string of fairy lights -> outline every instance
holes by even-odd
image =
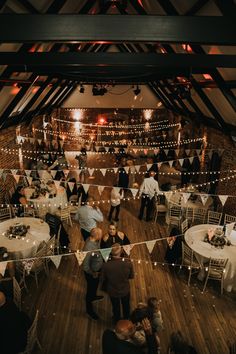
[[[95,168],[84,167],[82,171],[88,171],[93,170],[94,172],[99,171],[104,171],[118,173],[116,172],[122,173],[139,174],[141,175],[146,173],[148,171],[139,171],[140,167],[144,167],[148,169],[152,166],[156,166],[161,167],[161,165],[166,163],[171,164],[178,161],[182,165],[186,159],[193,162],[194,157],[199,158],[198,154],[193,156],[189,156],[182,158],[151,163],[152,164],[140,164],[129,166],[125,166],[125,171],[119,171],[119,167],[109,167],[99,168],[93,167]],[[182,175],[212,174],[216,174],[225,171],[205,171],[187,172],[183,172],[179,171],[177,172],[159,172],[159,174],[164,175]],[[38,161],[47,164],[51,163],[51,159],[45,159],[41,157],[30,156],[21,154],[23,158],[30,160]],[[79,170],[77,165],[72,164],[67,161],[67,163],[58,163],[58,166],[64,167],[64,169],[68,168],[73,169],[76,171]],[[2,148],[0,150],[8,154],[13,154],[18,155],[19,151],[18,149]],[[27,153],[34,153],[30,150],[23,150],[22,148],[22,153],[26,152]],[[235,170],[229,170],[227,172],[233,171]],[[135,171],[131,170],[135,168]]]
[[[159,238],[146,241],[137,242],[122,246],[127,256],[125,257],[121,257],[122,261],[126,261],[137,262],[138,265],[143,263],[147,264],[151,263],[155,267],[159,265],[164,266],[166,265],[174,267],[178,267],[181,269],[185,267],[190,270],[190,265],[182,263],[170,263],[163,261],[154,261],[149,258],[148,260],[144,260],[140,258],[130,258],[130,254],[133,249],[137,246],[146,245],[151,256],[155,246],[158,242],[164,241],[168,242],[170,238],[183,238],[184,234],[183,233],[173,236],[169,235],[169,236]],[[69,249],[68,252],[61,253],[56,255],[52,254],[48,255],[44,255],[39,257],[31,257],[27,258],[11,259],[4,262],[5,266],[8,262],[24,262],[27,269],[27,264],[32,266],[34,261],[38,259],[48,259],[59,258],[69,256],[76,256],[80,266],[85,258],[89,253],[93,257],[97,257],[100,252],[105,262],[109,260],[112,247],[108,248],[100,248],[89,251],[75,250],[73,251]],[[31,242],[34,247],[36,245],[36,241],[31,240],[26,237],[15,236],[17,237],[15,238],[30,244],[30,240]],[[50,244],[50,249],[52,250],[54,246]],[[198,266],[197,269],[202,269],[203,267]],[[207,266],[203,268],[207,271],[208,267]],[[1,234],[5,237],[5,231]],[[29,266],[27,270],[31,270]],[[66,247],[63,248],[67,249]]]
[[[45,197],[40,203],[36,200],[33,200],[37,208],[52,207],[69,207],[72,205],[68,202],[63,203],[61,202],[54,203],[52,198],[52,202]],[[178,193],[184,193],[191,194],[199,196],[205,196],[209,197],[212,196],[217,197],[221,196],[217,194],[213,194],[193,192],[184,188],[180,188],[172,191],[162,192],[160,194],[167,196]],[[236,178],[236,174],[233,175],[216,179],[212,181],[202,183],[194,185],[196,189],[200,187],[208,186],[220,182],[230,180]],[[125,197],[121,200],[128,201],[140,199],[142,196],[138,195],[139,189],[133,188],[123,188],[132,192],[133,196]],[[81,183],[85,190],[87,192],[90,187],[102,188],[101,194],[105,188],[113,188],[112,186],[104,185],[91,184]],[[110,204],[110,199],[101,199],[92,202],[92,205],[101,205],[106,203]],[[1,204],[1,207],[13,205],[15,207],[19,206],[16,204],[4,203],[6,204]],[[26,207],[34,208],[34,205],[30,204],[27,204]],[[230,197],[235,198],[236,196],[227,194],[226,197]],[[79,202],[75,202],[75,206],[79,206]],[[55,182],[61,183],[59,180]],[[22,176],[26,178],[28,176]],[[70,181],[66,183],[71,183]]]
[[[131,145],[131,144],[139,146],[154,146],[158,147],[167,148],[172,146],[176,146],[188,144],[198,142],[204,141],[204,138],[184,139],[179,141],[175,141],[153,142],[148,142],[148,138],[145,138],[146,142],[137,142],[138,138],[136,139],[130,139],[127,141],[126,139],[120,140],[116,140],[111,142],[102,140],[99,140],[99,144],[102,144],[110,146],[115,145],[122,145],[122,146],[126,144]],[[59,131],[51,131],[44,129],[39,129],[35,128],[34,130],[39,132],[41,133],[45,133],[54,136],[59,137],[64,141],[69,141],[86,142],[90,143],[94,140],[91,138],[87,140],[82,138],[80,139],[72,137],[69,136],[69,138],[64,134]],[[34,139],[39,140],[33,137],[25,137],[25,139]]]
[[[147,122],[143,123],[137,124],[129,124],[109,125],[103,124],[102,127],[112,129],[123,129],[136,128],[143,127],[145,126]],[[52,116],[52,120],[55,121],[61,122],[63,123],[74,124],[78,122],[77,120],[73,121],[60,119],[58,118],[53,118]],[[162,125],[160,124],[169,122],[168,119],[166,119],[161,121],[155,122],[148,122],[149,124],[153,126],[158,125]],[[80,125],[85,126],[98,128],[98,124],[87,123],[83,123],[79,121]]]

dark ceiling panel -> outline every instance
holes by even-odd
[[[111,41],[154,42],[185,43],[217,44],[222,45],[232,45],[236,44],[236,27],[233,18],[206,16],[202,17],[198,16],[194,17],[184,16],[148,16],[98,15],[94,16],[88,15],[17,15],[10,15],[0,14],[0,42],[52,42],[57,41],[61,42],[98,41]]]
[[[19,53],[7,52],[0,52],[0,65],[13,65],[16,69],[19,65],[24,68],[19,71],[29,71],[27,67],[33,68],[44,66],[48,67],[55,66],[58,68],[63,67],[71,68],[73,72],[75,68],[85,67],[102,66],[102,67],[111,66],[118,68],[128,66],[156,68],[169,68],[197,68],[206,69],[218,67],[231,68],[236,68],[236,55],[210,54],[181,54],[171,53],[167,54],[151,53],[101,53],[63,52],[57,53],[53,52],[35,53],[23,52]]]

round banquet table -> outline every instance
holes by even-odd
[[[50,234],[49,225],[41,219],[29,217],[20,217],[16,218],[10,219],[0,223],[0,246],[8,248],[7,249],[11,259],[18,259],[32,257],[37,251],[39,244],[43,241],[47,242],[50,238]],[[24,237],[9,239],[3,234],[8,230],[10,226],[14,226],[17,223],[19,223],[30,226],[27,233]]]
[[[33,203],[34,207],[39,210],[39,214],[41,218],[42,217],[48,212],[52,214],[55,214],[60,206],[64,206],[68,203],[67,196],[65,188],[61,187],[57,188],[57,193],[55,197],[51,198],[47,196],[39,196],[39,197],[35,199],[31,199],[30,197],[32,194],[32,188],[25,188],[26,195],[27,199],[30,203]]]
[[[192,227],[188,229],[185,233],[185,240],[189,247],[194,251],[199,262],[203,265],[210,260],[208,258],[228,259],[228,262],[226,266],[225,272],[224,285],[224,289],[229,292],[236,289],[236,244],[228,246],[224,246],[223,249],[215,247],[208,243],[203,241],[204,237],[207,233],[208,229],[213,228],[219,227],[219,225],[205,224],[200,224]],[[199,275],[199,279],[202,280],[202,270]],[[230,237],[227,238],[230,240]],[[204,270],[204,266],[202,269]]]

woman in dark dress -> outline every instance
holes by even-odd
[[[103,248],[108,248],[112,247],[113,244],[118,243],[121,245],[121,246],[130,244],[130,242],[127,236],[122,232],[117,230],[117,227],[115,223],[113,222],[111,222],[108,228],[108,233],[103,236],[100,247]]]
[[[165,256],[165,260],[166,262],[171,264],[173,263],[177,263],[181,257],[182,251],[182,242],[181,244],[182,239],[180,230],[176,227],[175,227],[171,229],[170,235],[167,239],[167,247]]]
[[[14,206],[15,210],[16,216],[23,216],[24,214],[24,209],[23,205],[27,205],[27,200],[25,196],[24,187],[22,186],[18,186],[13,194],[11,198],[11,204]]]

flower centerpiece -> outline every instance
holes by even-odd
[[[29,225],[25,225],[20,223],[17,223],[16,225],[10,226],[6,233],[6,236],[9,238],[24,237],[28,231],[28,230],[30,227]]]
[[[207,242],[216,247],[223,248],[226,244],[229,245],[230,245],[230,241],[226,238],[222,228],[219,227],[215,229],[211,228],[208,230],[207,234],[204,238],[204,242]]]

